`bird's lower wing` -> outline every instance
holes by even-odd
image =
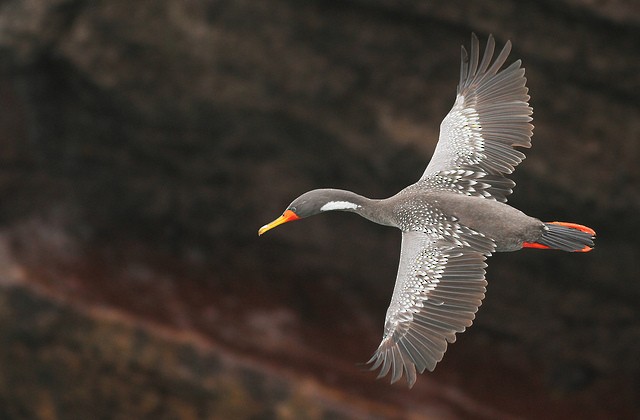
[[[432,371],[445,353],[448,343],[455,342],[455,335],[471,325],[485,292],[485,259],[495,248],[493,241],[469,229],[460,226],[454,231],[455,241],[424,232],[403,232],[400,263],[393,295],[386,317],[383,340],[373,356],[368,363],[373,363],[372,370],[381,369],[378,378],[391,373],[391,383],[398,381],[404,372],[410,387],[416,382],[416,370],[421,373],[426,369]]]

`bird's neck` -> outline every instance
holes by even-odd
[[[360,209],[368,206],[370,202],[374,201],[350,191],[337,189],[322,189],[317,192],[322,195],[322,202],[324,202],[320,209],[322,212],[329,211],[345,211],[356,212]]]
[[[337,189],[327,189],[323,191],[325,204],[322,205],[321,212],[332,211],[342,211],[353,212],[375,222],[380,223],[380,221],[376,220],[375,211],[377,204],[381,200],[371,199],[349,191]]]

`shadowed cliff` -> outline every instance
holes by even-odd
[[[38,0],[0,3],[0,340],[0,411],[7,418],[402,418],[606,418],[635,418],[640,412],[640,286],[638,265],[640,108],[634,94],[640,90],[640,15],[630,2],[501,2],[311,1],[127,1]],[[257,228],[279,215],[293,198],[312,188],[336,187],[377,198],[389,196],[420,177],[435,147],[440,122],[454,102],[461,44],[468,45],[472,30],[484,41],[493,32],[500,48],[508,38],[514,45],[509,61],[523,59],[534,112],[533,147],[512,178],[518,183],[509,204],[545,221],[568,220],[591,226],[599,233],[595,251],[583,255],[537,251],[493,255],[489,260],[487,295],[472,328],[460,335],[434,373],[422,374],[413,390],[378,380],[360,366],[378,346],[399,257],[400,233],[347,214],[328,214],[283,226],[258,239]]]

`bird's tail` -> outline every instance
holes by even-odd
[[[554,249],[572,252],[587,252],[592,250],[594,246],[595,232],[593,229],[579,224],[564,222],[550,222],[545,224],[546,228],[542,236],[537,242],[531,243],[524,242],[523,247],[543,249]]]

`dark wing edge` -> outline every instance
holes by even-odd
[[[439,140],[432,158],[420,180],[431,184],[447,184],[441,178],[448,178],[450,173],[467,172],[471,174],[465,177],[481,181],[484,185],[476,185],[472,191],[456,187],[457,192],[505,201],[515,183],[504,176],[513,172],[516,167],[526,156],[513,147],[531,147],[531,138],[533,134],[532,109],[528,103],[530,99],[520,59],[500,71],[511,50],[511,44],[509,40],[493,61],[495,42],[493,36],[489,36],[483,57],[480,62],[480,47],[478,37],[473,33],[470,54],[462,46],[462,60],[455,104],[441,124]]]
[[[484,296],[486,284],[485,276],[486,258],[496,248],[493,241],[469,229],[459,227],[456,241],[445,240],[423,232],[403,232],[401,258],[393,296],[387,313],[383,340],[372,357],[367,363],[372,364],[371,371],[380,368],[378,379],[391,373],[391,383],[397,382],[405,373],[409,388],[416,382],[416,372],[433,371],[437,363],[442,360],[448,344],[455,342],[455,334],[462,332],[471,325]]]

